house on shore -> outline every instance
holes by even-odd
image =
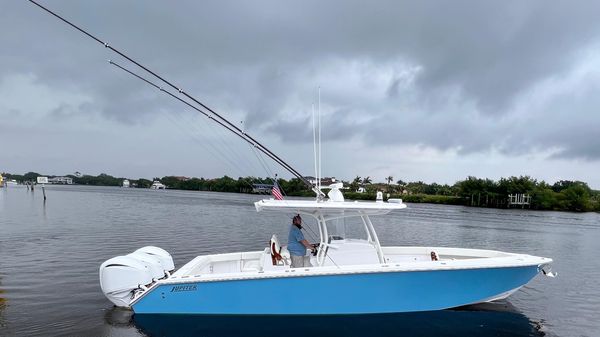
[[[48,183],[51,184],[58,184],[69,185],[73,184],[73,179],[70,177],[51,177],[53,178],[48,178]]]
[[[336,182],[336,178],[334,177],[324,177],[320,179],[321,183],[321,186],[328,186]],[[316,178],[312,176],[305,176],[304,178],[311,184],[314,186],[317,184],[317,178]]]

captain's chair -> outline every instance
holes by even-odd
[[[271,254],[272,261],[273,265],[290,265],[290,254],[287,248],[281,246],[279,241],[276,235],[273,235],[269,243]]]

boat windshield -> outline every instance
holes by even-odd
[[[363,240],[369,240],[368,234],[363,223],[360,218],[355,217],[346,218],[334,219],[327,222],[327,231],[329,235],[329,242],[336,240],[354,239]]]

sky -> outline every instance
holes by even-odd
[[[313,108],[320,104],[322,137],[321,173],[343,179],[368,176],[380,183],[386,178],[451,184],[468,176],[491,178],[526,175],[552,183],[558,180],[581,180],[600,190],[600,23],[600,3],[589,1],[376,1],[181,1],[175,3],[154,1],[55,1],[41,3],[163,76],[245,130],[305,175],[315,175],[313,145]],[[289,178],[289,174],[240,140],[190,108],[106,62],[110,59],[140,74],[148,75],[111,51],[26,1],[2,1],[0,8],[0,172],[22,173],[33,171],[55,175],[79,172],[96,175],[102,173],[131,178],[176,175],[204,177],[278,175]]]

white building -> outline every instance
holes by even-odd
[[[334,177],[324,177],[320,179],[321,181],[321,185],[324,186],[328,186],[336,182],[336,178]],[[312,176],[305,176],[304,179],[305,179],[311,184],[316,186],[317,180],[318,179]]]
[[[73,179],[69,177],[52,177],[54,178],[49,178],[48,181],[49,184],[64,184],[69,185],[73,184]]]

